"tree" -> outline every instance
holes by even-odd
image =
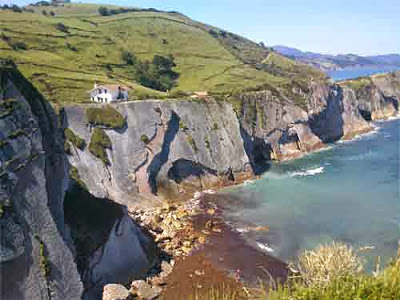
[[[14,4],[15,5],[12,5],[11,9],[13,12],[22,13],[22,9],[18,6]]]
[[[128,65],[133,65],[137,63],[137,59],[135,55],[128,51],[123,51],[121,55],[122,60]]]
[[[42,10],[42,14],[45,16],[47,16],[47,11],[46,10]]]
[[[100,7],[99,7],[98,11],[101,16],[107,16],[109,15],[109,11],[107,7],[102,6]]]
[[[52,11],[51,10],[50,15],[54,17],[55,15],[54,11]]]

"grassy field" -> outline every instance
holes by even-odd
[[[132,88],[134,98],[168,97],[166,93],[159,92],[139,85],[135,81],[133,68],[123,63],[121,56],[122,51],[130,51],[142,60],[150,60],[155,55],[174,55],[177,66],[174,70],[181,74],[174,90],[191,91],[203,90],[216,91],[225,91],[260,86],[266,83],[276,86],[284,86],[291,83],[295,75],[305,81],[320,74],[305,67],[301,67],[300,76],[282,67],[279,72],[272,68],[267,58],[272,50],[238,36],[204,24],[196,22],[178,13],[143,11],[132,12],[109,16],[100,16],[97,11],[99,6],[86,4],[69,4],[62,7],[47,6],[33,7],[35,13],[17,13],[7,10],[0,11],[0,58],[9,58],[14,60],[21,70],[46,97],[50,101],[59,103],[89,101],[87,91],[91,89],[95,81],[103,83],[122,83]],[[296,69],[300,65],[283,57],[279,57],[280,65],[289,65],[291,70]],[[66,31],[60,30],[58,23],[65,25]],[[18,43],[24,43],[27,49],[21,49]],[[52,10],[56,16],[48,15]],[[46,9],[47,15],[41,13]]]

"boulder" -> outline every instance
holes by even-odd
[[[157,286],[151,287],[151,286],[147,284],[147,286],[143,285],[137,290],[137,295],[142,299],[147,300],[151,300],[155,299],[161,294],[162,290],[163,289]]]
[[[173,266],[169,263],[166,261],[162,261],[161,266],[162,273],[163,272],[167,274],[167,275],[171,274],[173,270]]]
[[[105,300],[126,300],[129,298],[129,294],[130,294],[127,288],[122,285],[116,284],[109,284],[103,287],[103,295],[102,299]]]

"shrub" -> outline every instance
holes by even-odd
[[[174,57],[172,56],[163,57],[156,54],[151,62],[147,61],[138,61],[135,65],[136,80],[142,85],[151,88],[162,91],[167,91],[173,88],[174,85],[180,74],[172,70],[176,65],[174,61]]]
[[[0,37],[3,41],[7,41],[6,42],[10,40],[11,38],[2,32],[0,35]]]
[[[191,135],[187,135],[187,140],[189,144],[192,148],[195,153],[199,152],[198,151],[198,149],[196,143]]]
[[[100,7],[99,7],[98,11],[101,16],[107,16],[109,15],[109,11],[107,7],[102,6]]]
[[[110,162],[107,154],[106,149],[112,149],[112,144],[110,139],[103,129],[95,128],[92,135],[89,147],[89,151],[96,157],[100,159],[104,164],[105,165],[110,165]]]
[[[20,7],[14,4],[15,5],[12,5],[11,9],[13,12],[22,13],[23,11]]]
[[[81,138],[73,132],[70,128],[66,128],[64,131],[65,138],[70,142],[76,147],[80,149],[80,150],[84,150],[84,149],[86,145],[85,140]]]
[[[179,128],[184,132],[185,132],[190,129],[186,126],[186,125],[181,119],[179,123]]]
[[[46,10],[42,10],[42,15],[47,16],[47,11]]]
[[[70,50],[76,52],[78,52],[78,49],[74,46],[69,43],[66,43],[66,47]]]
[[[39,242],[39,253],[40,257],[39,258],[39,265],[44,277],[47,279],[49,278],[50,274],[50,265],[46,254],[46,250],[44,242],[37,238]]]
[[[141,135],[141,140],[144,144],[148,144],[150,141],[150,140],[146,134],[142,134],[144,135]]]
[[[21,42],[10,42],[10,47],[11,45],[12,49],[16,51],[21,50],[27,50],[27,45],[25,43]]]
[[[0,149],[1,149],[8,145],[10,143],[6,140],[0,140]]]
[[[338,243],[334,243],[329,245],[321,245],[316,250],[306,251],[299,257],[298,268],[301,274],[302,280],[308,285],[325,285],[335,279],[351,275],[359,274],[363,269],[363,265],[359,257],[354,252],[352,248],[344,244]]]
[[[51,11],[50,14],[50,16],[54,17],[55,15],[54,11]]]
[[[210,29],[209,32],[213,37],[217,38],[218,36],[218,32],[216,30],[212,29]]]
[[[85,183],[81,180],[80,175],[78,170],[75,166],[71,166],[69,172],[70,179],[74,181],[82,188],[86,190],[87,190],[87,187]]]
[[[123,116],[119,112],[109,105],[108,105],[103,108],[88,108],[86,111],[86,118],[89,123],[96,126],[101,125],[99,126],[104,126],[110,128],[116,129],[120,129],[124,127],[126,122]]]
[[[323,286],[319,285],[315,285],[309,286],[300,281],[295,281],[291,280],[286,286],[278,288],[278,290],[270,292],[268,299],[273,300],[315,300],[324,299],[328,300],[363,299],[371,299],[375,300],[388,299],[400,299],[400,257],[379,274],[373,275],[360,274],[356,275],[348,275],[333,279]]]
[[[57,23],[56,26],[56,28],[60,31],[64,33],[69,33],[68,27],[66,26],[62,23]]]
[[[137,60],[137,59],[131,52],[127,51],[123,51],[121,55],[122,60],[128,65],[132,65],[136,64]]]
[[[19,129],[18,129],[14,131],[9,133],[8,136],[9,139],[17,139],[18,137],[26,135],[26,134],[23,130]]]

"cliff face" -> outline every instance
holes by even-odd
[[[26,80],[14,68],[0,66],[0,204],[2,212],[0,218],[1,243],[0,248],[1,292],[3,299],[79,299],[83,289],[71,249],[71,244],[64,224],[63,203],[64,193],[68,182],[67,161],[63,152],[62,139],[57,128],[57,119],[52,109]]]
[[[266,170],[271,159],[282,160],[298,157],[340,139],[347,139],[371,129],[368,114],[374,119],[396,115],[398,108],[400,74],[391,74],[380,77],[373,77],[374,88],[364,87],[359,91],[342,84],[324,83],[312,83],[306,93],[297,89],[285,94],[275,90],[243,93],[235,99],[235,111],[229,102],[201,101],[143,101],[112,104],[127,119],[127,126],[122,130],[106,130],[112,141],[112,150],[107,150],[111,161],[111,166],[106,166],[86,150],[74,149],[70,162],[78,168],[82,180],[86,182],[91,192],[100,197],[106,197],[128,205],[139,204],[139,199],[147,199],[142,203],[150,204],[157,199],[155,195],[170,198],[180,197],[186,192],[191,192],[213,186],[239,175],[254,173],[258,174]],[[65,111],[65,126],[70,128],[89,143],[92,130],[85,120],[85,107],[67,107]],[[143,136],[148,137],[149,142],[143,143]]]
[[[368,121],[387,118],[398,114],[398,105],[400,97],[400,72],[389,74],[377,75],[367,79],[367,84],[357,83],[356,88],[353,83],[343,82],[339,85],[335,84],[312,84],[309,92],[304,98],[307,109],[294,104],[291,99],[268,91],[248,93],[241,95],[239,101],[241,107],[239,118],[244,129],[253,135],[261,146],[254,149],[252,157],[259,158],[271,157],[279,160],[297,157],[316,149],[323,147],[328,143],[343,139],[348,139],[357,134],[365,132],[371,129]],[[271,153],[266,155],[264,150],[258,149],[269,149]]]
[[[154,195],[170,198],[176,198],[184,192],[201,190],[219,182],[222,177],[229,177],[228,170],[239,174],[249,167],[249,161],[242,141],[239,122],[230,104],[213,102],[207,103],[188,101],[144,101],[115,104],[114,107],[127,119],[127,127],[122,130],[106,130],[112,142],[112,150],[108,152],[111,162],[111,166],[106,166],[86,149],[82,151],[78,149],[73,150],[74,155],[70,157],[71,164],[77,167],[81,178],[87,185],[92,193],[98,197],[107,197],[123,204],[137,204],[139,196],[149,204],[153,201],[157,201]],[[91,134],[90,126],[85,125],[85,109],[81,107],[66,107],[65,112],[65,124],[89,143]],[[144,135],[150,140],[146,143],[142,142]]]

